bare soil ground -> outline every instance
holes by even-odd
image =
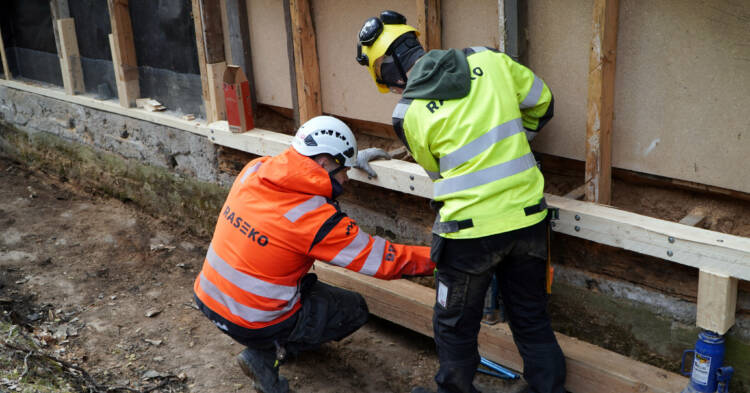
[[[224,335],[196,310],[192,298],[192,283],[201,266],[209,239],[192,236],[187,229],[139,212],[136,207],[116,200],[90,195],[67,184],[0,157],[0,392],[134,391],[139,392],[252,392],[252,382],[242,374],[233,357],[243,348]],[[374,317],[368,324],[350,337],[301,356],[282,367],[282,374],[288,377],[295,392],[408,392],[415,384],[435,388],[432,378],[438,365],[433,340]],[[477,377],[476,385],[486,391],[516,392],[523,388],[524,382],[508,382],[481,375]]]

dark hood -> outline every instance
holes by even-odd
[[[455,49],[447,50],[431,50],[419,59],[412,69],[402,97],[413,99],[439,99],[443,100],[460,98],[465,96],[469,93],[471,85],[469,65],[463,52]]]

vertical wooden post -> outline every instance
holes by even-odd
[[[735,322],[736,305],[738,292],[738,282],[737,278],[730,277],[711,273],[700,269],[697,303],[697,308],[696,325],[701,328],[715,332],[719,334],[725,334],[732,326]]]
[[[113,63],[115,70],[117,88],[120,105],[124,107],[130,107],[135,106],[135,101],[140,95],[138,67],[135,51],[131,20],[129,12],[129,0],[108,0],[108,5],[112,32],[110,43],[112,54]]]
[[[12,79],[12,77],[7,60],[5,48],[3,39],[2,34],[2,32],[0,32],[0,57],[2,61],[3,71],[4,71],[5,79],[10,80]]]
[[[50,0],[50,7],[56,46],[60,64],[64,87],[67,94],[71,95],[85,93],[85,88],[81,61],[78,47],[74,21],[70,16],[68,0]]]
[[[61,53],[59,52],[64,87],[67,94],[71,95],[85,93],[85,88],[81,60],[75,30],[75,23],[73,18],[65,18],[56,20],[56,27],[59,32],[60,44]]]
[[[595,0],[593,10],[593,33],[590,52],[588,87],[585,184],[586,188],[586,200],[608,205],[611,200],[611,140],[614,106],[614,93],[618,13],[618,0]]]
[[[225,26],[225,51],[228,46],[226,57],[228,63],[239,65],[242,69],[250,82],[250,92],[253,110],[254,114],[257,106],[255,90],[254,73],[253,69],[248,15],[247,6],[247,0],[224,0],[225,4],[223,8],[223,17],[226,21]]]
[[[440,49],[442,46],[441,33],[442,35],[441,20],[441,0],[416,0],[417,16],[418,29],[420,33],[420,41],[426,51],[433,49]]]
[[[298,125],[314,117],[322,114],[322,105],[320,89],[320,76],[315,33],[309,0],[284,0],[285,13],[287,24],[287,38],[290,51],[290,70],[294,64],[292,72],[293,97],[295,104],[295,120]]]
[[[192,0],[193,13],[202,86],[202,92],[208,123],[225,119],[226,115],[225,105],[223,97],[223,74],[226,67],[224,48],[224,37],[221,16],[221,4],[219,0]]]

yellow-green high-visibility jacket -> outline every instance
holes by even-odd
[[[504,54],[490,48],[474,47],[462,50],[469,66],[471,80],[468,94],[460,98],[443,100],[423,98],[401,98],[393,113],[394,128],[414,158],[427,172],[434,181],[433,199],[441,205],[433,231],[443,237],[461,239],[482,237],[527,227],[542,221],[547,214],[543,196],[544,180],[529,146],[529,141],[552,116],[553,98],[548,86],[530,70]]]

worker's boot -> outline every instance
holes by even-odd
[[[263,393],[285,393],[289,392],[288,382],[286,378],[279,376],[279,368],[275,367],[276,359],[275,353],[271,351],[265,352],[247,348],[237,355],[237,361],[243,372],[246,375],[254,381],[254,388]]]

